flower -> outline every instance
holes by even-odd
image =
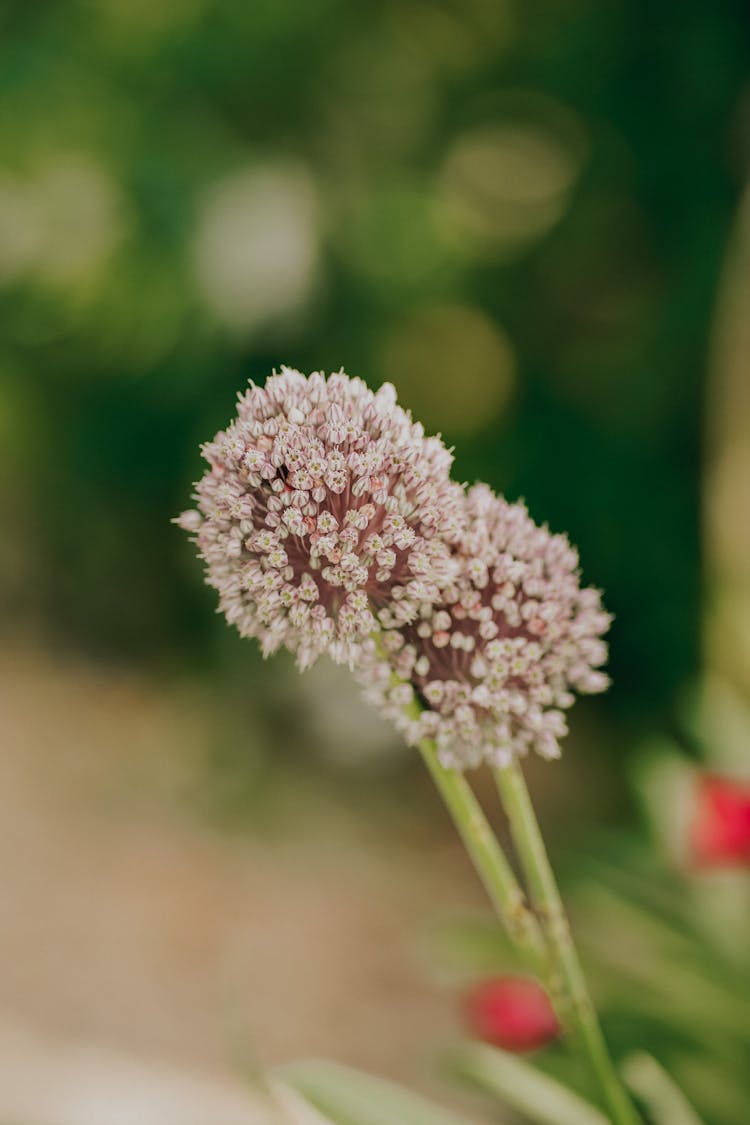
[[[504,976],[479,982],[467,996],[465,1005],[468,1026],[474,1036],[495,1046],[514,1052],[532,1051],[546,1044],[560,1033],[561,1028],[546,992],[534,979]]]
[[[580,587],[577,554],[564,535],[554,535],[531,520],[524,505],[495,496],[487,485],[475,485],[464,497],[464,526],[453,547],[459,573],[436,604],[423,606],[418,620],[403,623],[382,614],[383,633],[365,644],[358,675],[366,687],[365,696],[397,724],[410,742],[434,738],[443,765],[460,769],[486,761],[498,766],[531,748],[548,758],[559,756],[558,739],[568,731],[563,713],[574,701],[574,692],[600,692],[610,681],[598,668],[606,660],[607,649],[601,638],[612,620],[602,608],[598,590]]]
[[[696,865],[706,867],[750,865],[750,783],[736,781],[730,778],[704,774],[697,777],[694,798],[694,802],[689,830],[689,845]]]
[[[454,572],[447,542],[457,529],[461,489],[448,478],[452,457],[438,437],[429,437],[396,402],[395,388],[386,383],[374,394],[363,381],[343,374],[306,376],[285,367],[239,397],[236,418],[201,450],[210,467],[196,487],[197,508],[183,513],[176,522],[193,534],[205,564],[207,582],[219,592],[220,609],[242,635],[260,639],[265,656],[284,646],[296,653],[300,667],[308,666],[325,651],[341,662],[355,659],[362,639],[377,629],[379,620],[406,625],[417,618],[420,607],[435,600]]]

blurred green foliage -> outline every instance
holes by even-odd
[[[534,516],[568,532],[581,549],[586,578],[604,587],[614,613],[612,668],[617,687],[607,705],[637,719],[662,715],[697,664],[700,580],[698,504],[701,406],[716,280],[744,170],[749,39],[747,6],[738,0],[675,0],[656,5],[640,0],[392,0],[377,4],[317,0],[19,0],[0,4],[0,487],[2,595],[11,621],[43,623],[77,644],[138,660],[209,660],[223,642],[185,539],[168,524],[200,471],[197,445],[227,421],[237,389],[282,362],[395,381],[403,401],[456,446],[457,474],[526,497]]]
[[[701,865],[692,850],[697,794],[695,766],[681,755],[676,743],[635,748],[640,763],[631,780],[645,816],[640,837],[606,828],[582,850],[570,849],[563,865],[567,872],[565,896],[587,975],[612,1053],[641,1100],[651,1088],[655,1106],[661,1079],[637,1052],[651,1052],[707,1125],[745,1125],[750,1094],[747,1066],[748,1029],[750,1025],[750,950],[746,938],[750,916],[750,886],[746,862],[727,856],[712,866]],[[443,972],[463,981],[523,970],[495,923],[458,918],[436,931],[435,959]],[[534,1060],[542,1071],[589,1098],[597,1096],[588,1076],[580,1072],[560,1041],[541,1050]],[[503,1089],[502,1057],[496,1075],[484,1048],[474,1060],[470,1048],[460,1069],[477,1086],[504,1102],[513,1102],[518,1092]],[[726,746],[704,747],[701,776],[729,768]],[[692,1120],[667,1109],[646,1119],[668,1124]]]

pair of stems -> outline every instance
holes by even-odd
[[[572,1034],[574,1044],[598,1080],[603,1103],[614,1125],[638,1125],[639,1119],[611,1060],[589,993],[571,931],[521,768],[516,760],[494,770],[499,793],[510,824],[512,838],[526,877],[534,909],[529,908],[525,895],[472,790],[462,772],[442,766],[433,742],[424,739],[419,745],[423,759],[445,803],[498,916],[529,969],[545,982],[564,1028]]]

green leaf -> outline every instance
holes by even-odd
[[[601,1111],[555,1080],[514,1055],[483,1044],[473,1043],[456,1048],[449,1056],[449,1064],[456,1073],[488,1092],[499,1097],[510,1106],[521,1112],[538,1125],[609,1125]]]
[[[274,1072],[282,1081],[296,1090],[313,1106],[328,1117],[336,1125],[433,1125],[471,1125],[466,1119],[461,1118],[394,1084],[338,1064],[320,1060],[310,1060],[285,1065]]]
[[[292,1125],[336,1125],[331,1118],[323,1115],[290,1086],[281,1082],[270,1080],[268,1084],[268,1088],[274,1100],[274,1110],[277,1114],[272,1125]]]
[[[629,1056],[623,1065],[623,1076],[628,1086],[644,1103],[648,1108],[655,1125],[702,1125],[701,1120],[683,1093],[661,1064],[646,1052],[638,1052]]]

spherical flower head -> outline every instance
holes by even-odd
[[[567,732],[564,712],[574,702],[574,692],[600,692],[608,686],[608,678],[599,669],[608,655],[601,637],[612,620],[602,608],[598,590],[580,587],[578,556],[566,538],[534,524],[522,503],[510,503],[483,485],[475,485],[464,497],[464,526],[453,549],[459,568],[457,580],[444,590],[441,601],[422,608],[419,619],[404,626],[395,621],[364,648],[359,675],[366,687],[365,695],[399,726],[409,740],[435,739],[443,765],[455,768],[475,767],[485,760],[499,766],[532,748],[548,759],[559,756],[559,738]]]
[[[340,373],[327,377],[286,368],[239,396],[236,418],[201,450],[210,468],[196,486],[197,508],[182,514],[176,522],[193,534],[206,569],[206,581],[218,591],[221,611],[243,636],[259,638],[266,656],[284,646],[296,653],[301,667],[309,666],[324,651],[341,663],[356,659],[361,641],[384,621],[406,625],[417,618],[420,607],[437,599],[456,568],[447,545],[459,523],[461,489],[449,479],[452,457],[439,438],[428,436],[397,403],[394,388],[386,383],[374,394],[362,380]]]

